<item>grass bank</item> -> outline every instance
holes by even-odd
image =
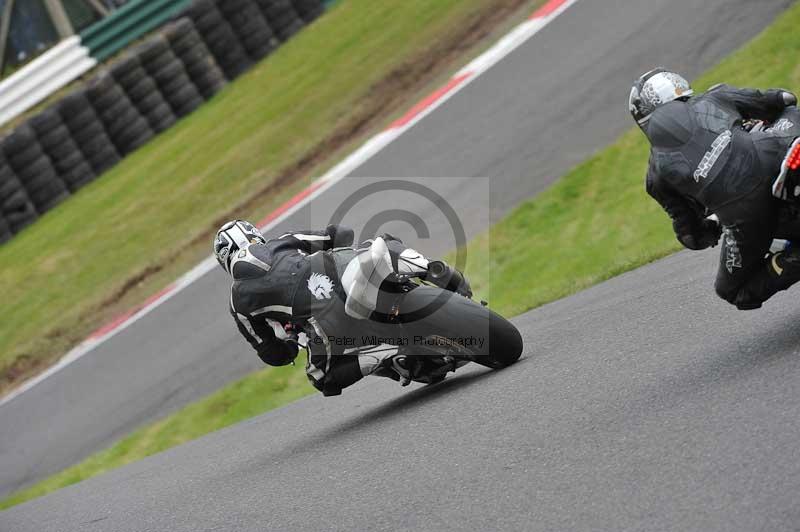
[[[571,293],[675,251],[678,247],[665,214],[644,192],[643,177],[646,168],[648,148],[639,130],[631,130],[615,143],[569,173],[548,190],[517,208],[511,214],[469,245],[470,276],[477,294],[490,300],[493,307],[508,315],[513,315]],[[119,443],[79,464],[1,502],[0,508],[6,508],[121,465],[278,406],[312,392],[299,366],[294,368],[269,368],[247,377],[200,402],[189,406],[160,422],[138,431]],[[731,56],[695,83],[700,89],[722,80],[739,85],[765,87],[779,86],[800,89],[800,69],[795,60],[800,50],[800,36],[794,30],[800,23],[800,3],[791,8],[770,28],[744,48]]]
[[[0,249],[0,393],[48,365],[104,321],[141,302],[206,256],[214,228],[231,215],[260,217],[309,182],[313,174],[331,158],[383,123],[414,94],[518,8],[531,5],[531,0],[350,0],[336,4],[331,10],[201,108],[52,211]]]

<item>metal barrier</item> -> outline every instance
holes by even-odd
[[[63,41],[0,83],[0,125],[4,124],[32,107],[89,70],[97,64],[97,60],[91,57],[88,50],[82,45],[79,37],[73,36]]]
[[[91,56],[100,61],[106,59],[146,33],[160,26],[192,1],[190,0],[132,0],[109,16],[80,33],[83,44],[89,49]]]

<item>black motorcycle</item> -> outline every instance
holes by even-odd
[[[447,374],[471,362],[495,369],[507,367],[519,359],[523,349],[522,337],[514,325],[488,308],[485,302],[474,302],[470,292],[458,292],[463,280],[459,272],[440,261],[429,261],[419,253],[404,246],[392,257],[388,249],[394,243],[377,238],[358,249],[340,249],[329,252],[326,269],[332,279],[339,278],[338,302],[325,310],[336,314],[336,340],[345,339],[350,352],[357,354],[359,349],[367,352],[379,346],[396,350],[374,374],[393,378],[406,385],[410,381],[433,383],[443,380]]]

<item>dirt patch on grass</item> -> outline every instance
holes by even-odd
[[[25,380],[49,367],[69,349],[85,338],[99,324],[139,304],[150,295],[149,281],[179,265],[185,271],[201,250],[209,247],[214,232],[225,221],[245,213],[258,212],[260,207],[328,161],[342,149],[385,122],[392,115],[408,104],[409,96],[422,90],[468,52],[481,43],[517,12],[536,3],[531,0],[498,0],[475,11],[460,25],[443,34],[428,50],[404,62],[367,90],[358,107],[335,127],[331,134],[295,162],[279,172],[278,177],[214,220],[181,246],[181,252],[169,255],[169,261],[156,262],[132,274],[127,281],[99,304],[76,318],[74,326],[47,332],[41,342],[36,342],[37,354],[23,353],[11,364],[0,370],[0,395],[5,394]]]

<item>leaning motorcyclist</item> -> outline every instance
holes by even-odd
[[[405,385],[415,377],[413,365],[399,355],[397,345],[351,345],[338,339],[357,336],[364,324],[344,312],[344,299],[339,274],[358,251],[352,247],[354,236],[352,229],[339,225],[330,225],[322,231],[293,231],[268,241],[253,224],[240,219],[224,223],[214,238],[214,252],[220,265],[233,279],[230,300],[230,310],[239,330],[266,364],[278,367],[292,363],[298,354],[301,333],[305,334],[308,353],[306,372],[311,383],[326,396],[340,394],[342,390],[367,375],[377,375],[395,378],[399,375]],[[428,261],[417,252],[403,245],[401,241],[387,234],[382,236],[386,242],[395,268]],[[428,280],[468,297],[472,295],[467,281],[453,269],[453,274],[441,277],[442,281]]]
[[[630,93],[629,108],[635,120],[650,141],[651,151],[646,183],[647,192],[658,201],[671,218],[677,239],[688,249],[699,250],[715,246],[722,235],[721,255],[715,286],[718,295],[741,310],[758,308],[771,296],[800,280],[800,250],[789,250],[773,254],[769,253],[778,218],[777,199],[772,192],[772,185],[800,132],[800,115],[795,94],[783,89],[760,90],[736,88],[720,84],[697,96],[688,82],[678,74],[659,68],[646,73],[636,81]],[[749,120],[765,121],[767,125],[751,132],[743,126]],[[706,217],[712,214],[718,217],[719,223]]]

